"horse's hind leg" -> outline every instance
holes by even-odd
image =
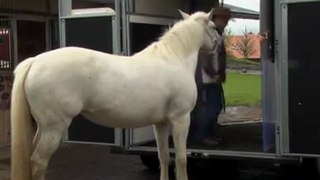
[[[190,118],[189,114],[187,115],[172,119],[171,122],[173,133],[173,138],[175,147],[176,157],[175,155],[176,173],[176,179],[179,180],[188,180],[187,171],[187,147],[186,147],[189,128],[190,122]]]
[[[162,124],[158,124],[154,125],[154,129],[157,142],[159,157],[161,170],[161,174],[160,176],[161,180],[169,180],[169,176],[168,171],[170,158],[169,155],[169,147],[168,142],[169,132],[169,128],[167,123],[160,123]]]
[[[48,164],[52,156],[59,146],[60,143],[63,137],[64,133],[67,128],[67,124],[66,126],[62,121],[60,121],[55,120],[50,123],[39,124],[38,128],[39,128],[38,133],[36,138],[35,147],[34,151],[31,157],[32,172],[33,180],[44,180],[45,178],[45,173],[48,166]],[[49,120],[46,122],[50,122],[50,119],[46,119]]]

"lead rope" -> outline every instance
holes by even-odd
[[[223,86],[221,83],[221,89],[222,101],[222,105],[224,113],[226,113],[226,104],[224,92]]]

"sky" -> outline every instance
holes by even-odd
[[[237,19],[232,19],[234,20],[230,21],[227,27],[229,29],[230,27],[232,34],[240,34],[244,31],[245,27],[249,32],[253,32],[255,33],[259,32],[259,20],[238,19]],[[248,9],[258,11],[259,13],[260,9],[260,0],[224,0],[224,3],[227,4],[233,5]]]

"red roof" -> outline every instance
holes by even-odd
[[[230,42],[227,48],[229,52],[231,52],[234,57],[237,58],[244,58],[243,54],[242,53],[239,49],[237,45],[237,42],[242,42],[240,41],[244,38],[243,37],[242,35],[232,35],[234,36],[230,36]],[[249,37],[253,43],[254,45],[255,52],[251,55],[250,54],[249,59],[260,59],[260,46],[261,36],[253,34],[250,34]]]

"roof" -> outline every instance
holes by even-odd
[[[236,6],[224,3],[224,5],[223,6],[230,9],[232,12],[232,17],[235,18],[254,19],[259,19],[260,13],[260,12],[244,8],[243,8]]]

